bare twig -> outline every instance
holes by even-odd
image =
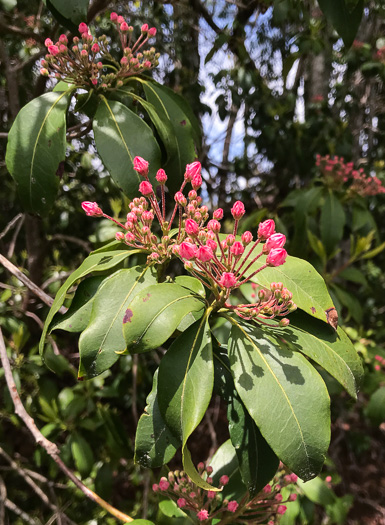
[[[58,447],[43,436],[37,427],[33,419],[26,411],[22,403],[14,381],[8,357],[2,332],[0,327],[0,356],[8,389],[12,399],[15,409],[15,413],[20,417],[32,434],[37,444],[43,447],[59,467],[62,472],[74,483],[76,487],[82,491],[85,496],[99,505],[112,515],[125,523],[133,521],[133,518],[125,514],[109,504],[94,492],[84,485],[64,463],[60,457]]]
[[[18,507],[18,506],[8,499],[6,499],[5,502],[5,506],[15,514],[24,520],[25,523],[27,523],[31,525],[38,525],[38,522],[30,517],[30,516]]]
[[[8,132],[0,132],[0,139],[8,138]]]
[[[5,485],[3,480],[1,476],[0,477],[0,522],[2,525],[5,521],[5,502],[7,497],[7,493]]]
[[[91,250],[91,246],[88,242],[81,239],[75,237],[62,234],[55,234],[53,235],[48,237],[49,242],[50,241],[55,241],[55,240],[71,242],[72,243],[77,244],[89,252]]]
[[[20,213],[17,215],[12,219],[11,220],[0,234],[0,239],[2,239],[14,226],[23,216],[23,215],[24,214]],[[1,137],[1,132],[0,134],[0,139]]]
[[[135,425],[137,425],[138,421],[137,400],[137,382],[138,360],[138,355],[134,353],[133,357],[132,366],[132,414]]]
[[[65,272],[67,271],[63,271],[56,275],[55,275],[46,280],[41,286],[41,287],[43,290],[47,288],[49,285],[53,283],[67,278],[72,273],[71,271]]]
[[[10,244],[8,250],[7,255],[8,259],[12,258],[14,251],[18,235],[19,235],[22,226],[24,222],[25,217],[23,214],[22,216],[16,227]]]
[[[0,262],[3,266],[26,286],[46,304],[51,307],[54,301],[53,299],[36,285],[24,274],[4,256],[0,253]],[[64,313],[68,310],[64,307],[61,307],[59,312]]]

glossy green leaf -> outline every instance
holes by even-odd
[[[164,120],[170,122],[173,132],[172,137],[168,144],[169,160],[166,165],[165,169],[169,177],[167,184],[171,191],[177,191],[182,181],[185,170],[186,164],[193,162],[196,157],[196,152],[194,142],[194,132],[190,120],[175,100],[173,92],[154,82],[145,82],[144,87],[146,98],[156,109],[159,116]]]
[[[131,353],[142,353],[159,347],[171,336],[184,317],[192,312],[203,314],[205,304],[199,296],[194,295],[187,289],[172,283],[162,283],[148,287],[138,294],[127,307],[126,319],[123,325],[123,332],[127,346],[127,351]]]
[[[130,522],[132,525],[155,525],[154,523],[148,520],[144,519],[138,519],[136,520],[132,520],[134,521]]]
[[[210,488],[208,484],[204,482],[193,466],[186,444],[189,437],[203,418],[211,398],[214,379],[214,370],[210,329],[206,315],[203,318],[192,325],[174,341],[161,362],[159,369],[158,398],[159,408],[168,427],[182,443],[183,464],[184,469],[193,481],[203,488]]]
[[[175,283],[190,290],[196,294],[201,295],[204,299],[206,296],[206,292],[205,288],[201,282],[197,278],[187,275],[180,275],[182,276],[177,276],[175,279]]]
[[[313,502],[320,505],[325,506],[332,504],[336,501],[336,496],[334,493],[320,477],[317,477],[305,483],[298,479],[298,485],[307,497]]]
[[[55,315],[60,309],[64,302],[68,291],[78,280],[93,272],[105,271],[110,269],[122,262],[128,257],[136,253],[138,253],[142,250],[121,250],[91,253],[83,262],[66,280],[57,293],[54,301],[45,321],[42,335],[40,340],[39,347],[40,354],[44,356],[44,345],[46,336],[52,321]]]
[[[71,97],[71,90],[61,93],[48,93],[34,99],[21,109],[15,120],[9,133],[6,156],[6,163],[9,171],[16,183],[19,196],[23,207],[26,211],[43,215],[47,214],[54,203],[59,185],[59,178],[56,174],[60,163],[65,160],[66,140],[66,113]]]
[[[356,35],[363,15],[364,2],[363,0],[359,0],[353,9],[349,9],[345,0],[318,0],[318,3],[325,15],[330,21],[339,35],[343,40],[346,47],[350,47],[352,44]]]
[[[281,341],[282,345],[287,344],[293,349],[299,351],[320,365],[342,385],[353,398],[357,398],[357,390],[363,377],[363,369],[361,361],[352,343],[344,331],[339,326],[337,331],[300,312],[297,312],[290,316],[291,324],[286,328],[276,328],[268,330],[271,336]]]
[[[84,375],[88,378],[97,376],[112,366],[119,357],[118,353],[125,351],[126,345],[122,330],[122,326],[127,315],[127,307],[136,295],[157,281],[157,273],[154,267],[135,266],[129,269],[119,270],[105,279],[94,297],[90,321],[87,327],[82,333],[79,340],[80,363],[79,368],[79,378]]]
[[[344,210],[339,200],[330,189],[325,198],[324,204],[321,209],[320,224],[321,238],[324,245],[328,254],[332,253],[343,237],[343,232],[346,218]]]
[[[71,31],[77,33],[79,23],[87,21],[87,16],[89,0],[47,0],[47,6],[61,25],[63,25]]]
[[[91,315],[93,298],[97,290],[101,283],[105,278],[105,276],[95,276],[86,279],[79,284],[75,293],[74,297],[68,310],[64,315],[57,314],[51,325],[50,332],[59,329],[71,332],[81,332],[87,328]]]
[[[133,159],[139,155],[149,162],[149,177],[152,183],[155,183],[155,175],[160,166],[161,152],[150,127],[138,116],[118,101],[108,100],[103,96],[94,117],[93,126],[96,146],[104,164],[117,186],[130,198],[137,197],[139,185],[143,179],[133,168]]]
[[[366,408],[365,412],[366,416],[370,419],[373,424],[378,426],[385,421],[385,387],[382,387],[377,390],[372,395]]]
[[[162,513],[166,516],[171,518],[176,517],[176,518],[181,517],[187,517],[186,513],[181,510],[173,500],[166,499],[164,500],[159,502],[159,508]]]
[[[247,489],[242,480],[237,457],[236,452],[234,447],[229,439],[221,445],[215,453],[209,465],[213,468],[212,476],[214,485],[219,485],[220,478],[224,475],[228,476],[229,482],[223,489],[220,495],[223,499],[234,499],[239,500],[246,494]]]
[[[70,439],[71,451],[75,464],[76,468],[79,472],[83,479],[90,474],[94,464],[94,456],[91,448],[87,441],[84,438],[84,437],[77,433],[72,433]]]
[[[259,329],[245,323],[232,320],[232,327],[229,344],[229,358],[236,388],[241,399],[266,440],[277,456],[292,470],[304,480],[312,479],[317,475],[322,467],[330,439],[330,402],[326,386],[313,366],[299,353],[287,349],[283,350],[273,343],[270,337]]]
[[[251,280],[256,283],[270,289],[270,282],[280,282],[293,293],[293,300],[298,307],[317,319],[327,322],[325,311],[330,308],[334,307],[332,300],[329,294],[324,280],[311,264],[304,260],[292,256],[288,256],[285,263],[281,266],[277,267],[268,267],[255,275]],[[254,272],[266,262],[266,257],[262,256],[259,260],[252,265],[250,269],[250,273]],[[246,287],[241,289],[247,299],[251,291],[251,286]]]
[[[172,434],[166,425],[159,409],[157,391],[157,382],[158,370],[154,373],[152,389],[146,401],[147,405],[144,412],[139,420],[136,432],[135,445],[135,454],[134,461],[146,468],[153,468],[160,467],[170,461],[182,443]]]

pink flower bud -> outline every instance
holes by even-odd
[[[275,231],[275,224],[273,220],[267,220],[259,224],[258,231],[258,238],[262,240],[267,240]]]
[[[275,267],[284,264],[287,256],[287,253],[285,249],[281,248],[275,248],[270,251],[268,256],[267,257],[266,262],[269,266],[273,266]]]
[[[124,56],[124,57],[121,58],[120,62],[122,65],[126,65],[128,62],[128,58]]]
[[[47,48],[53,45],[53,41],[49,38],[47,38],[44,43]]]
[[[248,245],[253,239],[253,236],[251,232],[249,231],[245,231],[242,235],[241,239],[244,246]]]
[[[276,234],[273,234],[268,238],[264,247],[264,251],[265,253],[269,253],[272,249],[278,248],[282,248],[285,244],[286,240],[286,236],[282,234],[278,233],[274,233]]]
[[[87,50],[83,49],[82,48],[80,55],[86,57],[84,56],[88,56],[88,54]]]
[[[219,481],[220,486],[224,486],[228,484],[229,480],[229,477],[226,475],[222,475]]]
[[[281,502],[283,498],[282,495],[282,494],[276,494],[275,499],[276,501]]]
[[[119,17],[118,15],[117,21],[120,25],[121,24],[125,21],[124,17],[120,15]]]
[[[187,242],[182,242],[179,246],[179,256],[185,259],[190,260],[196,257],[198,253],[198,249],[195,244],[194,244]]]
[[[153,66],[152,65],[151,61],[147,60],[148,61],[143,62],[143,67],[149,69]]]
[[[271,493],[272,489],[270,484],[268,484],[263,488],[263,492],[266,494],[267,494]]]
[[[184,175],[184,179],[188,182],[191,182],[193,178],[196,174],[200,174],[201,170],[201,163],[198,161],[193,162],[193,163],[186,165],[186,170]]]
[[[207,239],[206,243],[206,247],[207,246],[211,249],[214,254],[217,248],[217,244],[214,240],[210,239]]]
[[[194,176],[191,182],[192,186],[194,190],[198,190],[201,187],[202,183],[202,178],[200,174],[199,173],[195,175]]]
[[[96,78],[92,78],[91,81],[93,85],[97,85],[98,80]]]
[[[236,241],[233,245],[232,245],[230,250],[233,255],[238,256],[242,255],[244,252],[244,247],[241,242]]]
[[[195,221],[191,219],[187,219],[185,222],[185,230],[187,234],[191,236],[195,236],[197,235],[199,231],[199,227],[196,221]]]
[[[67,43],[68,45],[68,39],[66,35],[65,34],[61,34],[59,38],[59,42],[66,45]]]
[[[202,462],[199,462],[197,466],[197,468],[198,472],[202,472],[204,470],[205,466],[206,465]]]
[[[208,511],[204,509],[197,513],[197,517],[199,521],[204,521],[208,519],[209,515]]]
[[[215,232],[213,233],[217,233],[220,231],[221,227],[221,225],[217,220],[213,219],[207,223],[207,226],[208,230]]]
[[[125,235],[125,239],[127,242],[131,242],[135,240],[135,235],[131,232],[127,232]]]
[[[197,197],[197,192],[194,190],[190,190],[188,194],[188,197],[190,201],[192,201],[196,199]]]
[[[137,155],[134,159],[133,164],[134,170],[138,172],[139,174],[143,176],[147,176],[148,174],[148,169],[149,163],[141,157]]]
[[[113,21],[117,21],[118,17],[117,13],[115,12],[111,12],[110,16],[110,20]]]
[[[235,513],[237,509],[239,505],[238,504],[235,500],[231,500],[233,501],[229,501],[227,507],[228,511]]]
[[[127,23],[125,21],[120,24],[120,30],[123,32],[127,32],[129,28]]]
[[[62,53],[66,53],[68,50],[67,46],[63,44],[60,44],[59,47],[59,52]]]
[[[161,184],[164,185],[168,178],[164,170],[163,169],[159,169],[157,172],[156,176],[156,180]]]
[[[59,50],[58,46],[54,45],[52,45],[48,46],[48,48],[49,53],[53,56],[57,56],[55,55],[59,54]]]
[[[143,211],[142,216],[141,218],[143,222],[149,222],[149,223],[153,221],[154,217],[154,215],[152,211]]]
[[[234,287],[237,283],[236,277],[235,277],[233,273],[225,272],[221,275],[220,284],[226,288],[230,288]]]
[[[165,477],[162,477],[159,483],[159,487],[161,491],[166,491],[169,487],[170,485],[168,481]]]
[[[232,246],[234,244],[235,240],[235,239],[234,235],[230,234],[226,237],[225,241],[227,245],[228,246]]]
[[[295,474],[293,473],[289,476],[291,477],[291,481],[292,483],[296,483],[298,479],[298,476]]]
[[[206,470],[207,474],[212,474],[213,470],[213,467],[211,466],[207,466]]]
[[[186,506],[186,500],[183,498],[179,498],[177,501],[177,506],[180,508],[182,508]]]
[[[287,507],[285,505],[279,505],[277,509],[277,514],[284,515],[287,509]]]
[[[157,31],[158,30],[154,27],[151,27],[148,32],[149,36],[152,37],[156,35]]]
[[[44,76],[49,76],[49,71],[45,68],[41,68],[40,70],[40,74]]]
[[[141,32],[143,32],[143,33],[148,31],[149,27],[148,28],[148,24],[143,24],[141,28]]]
[[[115,235],[116,240],[118,241],[122,241],[124,238],[124,234],[121,232],[117,232]]]
[[[184,196],[182,192],[178,191],[175,195],[174,198],[177,203],[183,206],[186,206],[187,204],[187,200],[185,196]]]
[[[98,69],[102,69],[103,68],[103,64],[100,60],[98,63],[97,61],[97,65]]]
[[[82,22],[82,23],[79,24],[78,29],[79,33],[81,34],[88,33],[88,28],[87,24],[86,24]]]
[[[214,211],[213,216],[214,219],[221,220],[223,217],[223,209],[219,208]]]
[[[144,181],[140,183],[139,188],[139,192],[143,194],[141,195],[149,195],[153,193],[153,189],[151,183],[148,182],[148,181]]]
[[[297,494],[290,494],[289,499],[289,501],[296,501],[297,497]]]
[[[83,201],[81,205],[87,216],[102,216],[103,212],[96,202]]]
[[[100,51],[100,48],[98,44],[96,43],[94,43],[91,48],[92,52],[97,53]]]
[[[197,256],[198,260],[202,262],[206,262],[210,261],[213,257],[214,255],[210,247],[206,246],[200,246],[198,250],[198,252]]]
[[[285,327],[289,326],[290,322],[290,320],[286,318],[284,318],[280,320],[279,325],[281,327]]]
[[[159,491],[159,487],[158,484],[153,484],[152,486],[152,490],[155,492]]]
[[[216,492],[214,491],[210,491],[210,489],[207,493],[207,498],[210,499],[214,499],[216,495]]]
[[[237,220],[241,219],[242,217],[245,213],[245,209],[244,204],[240,201],[236,201],[233,206],[231,210],[231,214],[232,214],[234,219]]]

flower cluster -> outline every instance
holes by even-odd
[[[376,363],[373,368],[377,371],[381,371],[381,370],[385,372],[385,358],[379,355],[375,355],[375,359]]]
[[[366,175],[363,169],[354,169],[354,165],[351,161],[346,164],[343,157],[337,157],[331,158],[328,155],[324,157],[317,155],[316,160],[316,165],[320,170],[326,185],[334,189],[342,189],[343,186],[347,187],[348,195],[358,194],[363,197],[372,196],[383,193],[385,193],[385,188],[377,177]]]
[[[234,223],[231,234],[221,234],[223,213],[223,209],[216,209],[210,218],[207,206],[202,205],[202,198],[196,194],[202,183],[201,166],[198,161],[186,166],[183,183],[174,196],[173,209],[170,213],[170,218],[166,220],[166,209],[165,186],[168,177],[163,169],[157,171],[156,180],[160,187],[159,200],[148,175],[149,163],[140,157],[134,157],[134,168],[144,179],[139,186],[140,197],[133,199],[124,224],[106,215],[96,203],[85,202],[81,205],[88,215],[105,217],[115,221],[123,231],[116,232],[116,239],[131,247],[146,250],[149,254],[147,262],[161,264],[175,256],[180,258],[187,270],[212,292],[218,307],[226,307],[245,319],[272,319],[278,316],[282,317],[296,309],[291,293],[280,283],[271,283],[270,290],[258,289],[256,300],[251,303],[233,305],[228,302],[231,291],[246,283],[267,267],[276,267],[285,263],[287,252],[283,247],[286,241],[285,235],[275,232],[275,224],[273,220],[267,220],[259,224],[256,239],[250,231],[245,231],[241,236],[237,235],[239,223],[245,213],[245,208],[242,202],[236,201],[231,209]],[[153,229],[155,219],[159,224],[162,235],[160,239]],[[185,196],[184,191],[187,184],[191,184],[192,188]],[[178,228],[171,230],[174,220],[178,220]],[[288,323],[288,319],[282,319],[280,324],[285,327]]]
[[[226,518],[231,512],[236,520],[243,523],[267,523],[273,525],[275,517],[283,515],[288,508],[284,503],[295,501],[297,497],[293,486],[297,481],[298,477],[294,474],[287,474],[284,470],[280,470],[272,482],[264,487],[255,497],[250,500],[246,496],[239,503],[235,500],[224,499],[220,492],[212,490],[203,490],[193,483],[189,477],[182,471],[169,472],[168,477],[162,477],[158,484],[153,485],[153,491],[168,497],[176,502],[177,506],[187,512],[191,512],[200,523],[217,518]],[[210,485],[214,482],[211,476],[213,471],[212,466],[207,466],[203,463],[198,463],[198,471],[201,477]],[[219,488],[225,487],[229,481],[229,477],[223,474],[219,481]],[[283,499],[282,489],[286,489],[287,499]],[[285,488],[291,486],[289,490]]]
[[[377,50],[377,51],[375,55],[375,58],[380,61],[380,62],[385,63],[385,46],[384,46]]]
[[[149,28],[148,24],[142,25],[140,35],[137,39],[133,38],[134,28],[128,25],[124,18],[113,12],[110,17],[118,32],[124,54],[118,63],[109,53],[107,36],[103,35],[97,38],[92,35],[87,24],[81,23],[78,28],[81,37],[74,37],[71,46],[66,35],[62,34],[57,42],[53,43],[48,37],[45,42],[48,52],[41,64],[41,74],[48,77],[51,71],[54,77],[63,81],[87,88],[115,89],[122,86],[125,78],[149,70],[158,65],[159,55],[152,46],[150,49],[143,49],[150,38],[156,35],[156,27]],[[113,71],[106,74],[107,68]]]

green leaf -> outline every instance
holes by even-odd
[[[78,269],[72,273],[61,287],[57,293],[54,301],[45,321],[42,335],[40,340],[39,347],[40,354],[44,357],[44,345],[46,336],[52,321],[55,315],[60,309],[66,299],[66,295],[69,289],[74,283],[92,272],[97,272],[109,270],[120,263],[133,254],[141,252],[141,250],[125,250],[116,250],[112,251],[91,253],[83,262]]]
[[[47,7],[52,13],[61,25],[62,25],[74,33],[78,33],[78,25],[82,22],[87,22],[87,16],[89,0],[46,0]]]
[[[349,267],[342,270],[339,274],[340,277],[349,281],[366,286],[367,285],[367,281],[365,276],[362,271],[361,271],[357,268],[353,267]]]
[[[192,461],[190,452],[185,444],[182,448],[182,458],[183,466],[184,470],[189,477],[193,482],[197,486],[205,490],[210,490],[215,492],[219,492],[221,490],[213,486],[208,483],[200,476],[195,467]]]
[[[330,189],[326,196],[325,201],[321,209],[320,224],[321,238],[328,254],[332,253],[336,246],[341,240],[343,236],[343,232],[346,218],[344,210],[339,200]]]
[[[117,360],[126,347],[125,340],[122,331],[122,325],[126,317],[127,307],[135,296],[150,285],[156,283],[157,273],[154,267],[135,266],[129,269],[119,270],[105,279],[94,297],[90,321],[87,327],[82,333],[79,340],[80,363],[79,368],[79,377],[85,375],[89,378],[97,376],[112,366]]]
[[[293,293],[293,300],[298,307],[314,317],[327,323],[325,311],[334,306],[324,281],[320,274],[315,270],[311,264],[304,260],[292,256],[288,256],[285,263],[281,266],[277,267],[267,267],[250,280],[266,288],[270,289],[270,283],[279,281]],[[250,273],[254,272],[264,264],[266,260],[263,255],[259,260],[252,265],[250,269]],[[251,292],[251,287],[249,284],[247,289],[241,288],[243,294],[248,294]]]
[[[101,283],[105,278],[105,276],[94,276],[86,279],[80,283],[75,293],[74,297],[68,310],[64,315],[57,314],[51,325],[50,332],[59,329],[71,332],[81,332],[87,328],[91,315],[93,299],[96,292]]]
[[[292,470],[305,480],[314,478],[322,467],[330,439],[330,402],[326,386],[315,369],[301,354],[276,347],[266,333],[254,327],[231,319],[233,326],[230,334],[229,349],[229,358],[236,388],[240,397],[266,440],[277,456]]]
[[[359,0],[352,10],[349,9],[344,0],[318,0],[318,3],[325,15],[330,21],[339,35],[343,40],[346,47],[349,48],[352,44],[357,33],[363,14],[364,0]]]
[[[196,152],[194,142],[194,132],[190,120],[180,106],[175,100],[175,93],[154,82],[145,82],[144,89],[147,100],[156,108],[158,114],[162,120],[170,122],[173,132],[172,138],[168,145],[168,151],[170,160],[166,163],[165,169],[169,177],[167,184],[171,191],[177,191],[182,181],[185,170],[186,164],[193,162],[196,157]]]
[[[357,399],[357,389],[360,384],[363,377],[363,369],[361,360],[346,333],[339,326],[337,331],[300,312],[290,315],[291,324],[285,328],[276,328],[269,330],[269,334],[284,345],[287,344],[293,349],[299,351],[320,365],[342,385],[353,398]]]
[[[87,477],[90,473],[93,467],[94,463],[94,456],[91,448],[87,441],[84,438],[84,437],[77,433],[72,433],[70,439],[71,451],[75,464],[76,468],[79,472],[82,478]]]
[[[181,510],[173,500],[164,500],[159,502],[159,508],[164,515],[171,518],[174,517],[187,517],[186,513]]]
[[[59,178],[56,174],[60,163],[65,160],[66,140],[66,114],[71,95],[72,89],[62,93],[48,93],[34,99],[21,109],[15,120],[9,133],[6,157],[6,163],[9,171],[16,183],[19,196],[23,207],[26,211],[43,215],[47,214],[54,203],[59,185]]]
[[[202,299],[177,284],[169,283],[163,283],[150,286],[139,293],[127,307],[127,318],[123,325],[123,332],[127,346],[127,352],[134,353],[142,353],[159,347],[170,337],[183,319],[192,312],[203,315],[204,303]]]
[[[130,522],[131,524],[136,525],[155,525],[154,523],[148,520],[144,519],[138,519]]]
[[[159,369],[158,400],[160,410],[168,427],[182,443],[183,465],[186,472],[198,486],[210,490],[211,486],[203,481],[193,466],[189,452],[186,446],[187,440],[204,416],[212,395],[214,376],[214,370],[210,329],[206,315],[191,326],[175,340],[162,360]]]
[[[102,96],[94,118],[93,125],[96,146],[103,162],[117,186],[130,198],[137,197],[139,185],[143,179],[133,168],[133,159],[139,155],[149,162],[149,179],[155,185],[155,175],[160,166],[161,152],[150,127],[138,116],[118,101],[111,101]]]
[[[175,279],[175,283],[190,290],[196,294],[202,296],[204,299],[206,296],[206,292],[204,287],[202,283],[196,278],[191,276],[185,275],[180,275],[182,276],[177,276]]]
[[[221,445],[214,455],[210,463],[213,469],[212,477],[214,485],[218,485],[221,476],[225,475],[229,477],[229,482],[223,489],[220,495],[224,498],[229,499],[241,499],[246,494],[247,490],[246,486],[243,483],[240,473],[238,461],[235,449],[231,442],[230,438]]]
[[[153,468],[160,467],[170,461],[175,454],[181,443],[170,431],[166,425],[159,409],[157,391],[157,382],[158,370],[154,373],[152,389],[147,399],[147,405],[144,412],[139,420],[136,432],[135,445],[135,454],[134,461],[146,468]]]
[[[380,253],[385,249],[385,242],[384,242],[372,250],[369,250],[371,251],[365,253],[361,258],[364,259],[369,259],[374,257]]]
[[[361,323],[363,316],[363,309],[360,301],[357,296],[352,294],[353,293],[348,292],[343,288],[333,283],[333,288],[340,302],[348,309],[349,313],[357,323]]]
[[[366,416],[370,419],[373,424],[378,426],[385,421],[385,387],[381,387],[371,396],[368,404],[365,410]]]
[[[336,501],[336,496],[334,493],[326,484],[321,478],[317,477],[305,483],[298,479],[298,485],[307,497],[313,502],[320,505],[324,506],[332,504]]]

